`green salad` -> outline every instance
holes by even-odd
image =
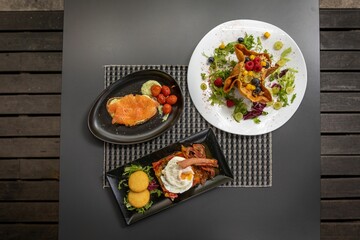
[[[207,71],[201,73],[201,78],[203,82],[199,86],[202,91],[209,91],[210,95],[208,101],[213,105],[221,105],[232,109],[232,117],[238,122],[251,119],[256,123],[260,123],[262,118],[268,114],[267,109],[272,108],[276,111],[292,104],[296,97],[295,88],[295,82],[297,70],[292,68],[287,67],[287,63],[292,60],[289,57],[292,52],[291,47],[286,47],[282,41],[278,40],[274,42],[271,51],[268,49],[264,49],[262,42],[269,41],[270,34],[262,36],[256,36],[246,33],[245,35],[232,42],[225,43],[223,42],[215,49],[211,55],[207,55],[203,53],[203,55],[207,60],[208,67]],[[263,102],[261,101],[257,102],[251,101],[251,98],[247,98],[237,90],[237,87],[232,88],[231,91],[226,91],[224,86],[227,79],[232,75],[237,66],[245,66],[240,71],[238,79],[241,79],[245,91],[252,92],[253,96],[264,94],[264,91],[271,93],[271,101]],[[249,52],[258,53],[259,55],[252,54],[244,55],[243,65],[239,65],[240,61],[236,57],[236,47],[241,43]],[[258,58],[258,64],[261,66],[254,70],[248,68],[251,64],[246,62],[257,60],[254,58]],[[265,78],[263,73],[269,69],[276,69],[271,71]],[[266,62],[263,57],[259,58],[260,54],[270,57]],[[277,53],[277,60],[272,53]],[[275,63],[270,66],[271,62]]]

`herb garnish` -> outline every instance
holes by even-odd
[[[251,49],[252,49],[255,44],[254,36],[252,35],[248,35],[246,32],[243,43],[246,47],[246,48],[250,50]]]

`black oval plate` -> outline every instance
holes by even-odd
[[[179,118],[183,110],[184,104],[184,99],[180,87],[174,78],[167,73],[157,70],[143,70],[128,75],[116,81],[103,91],[96,100],[89,113],[88,120],[88,125],[89,129],[94,136],[104,141],[117,144],[132,144],[144,142],[152,139],[158,136],[175,124]],[[142,124],[132,127],[127,127],[123,125],[115,124],[111,123],[112,119],[106,109],[107,100],[113,97],[120,97],[129,94],[141,94],[141,85],[149,80],[155,80],[164,85],[171,86],[171,93],[177,96],[178,99],[176,104],[172,106],[172,111],[166,121],[162,121],[162,116],[158,114],[146,122]]]

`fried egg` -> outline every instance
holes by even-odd
[[[192,187],[193,183],[194,173],[191,166],[189,166],[183,169],[179,166],[178,166],[177,162],[185,160],[185,158],[176,156],[170,160],[166,166],[162,171],[162,174],[161,179],[163,183],[165,188],[170,192],[175,193],[182,193],[186,191]]]

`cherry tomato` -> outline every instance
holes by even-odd
[[[162,94],[166,97],[170,95],[171,93],[171,91],[169,87],[164,85],[163,84],[161,91]]]
[[[177,96],[173,95],[171,95],[166,99],[166,103],[171,104],[169,105],[174,105],[177,101]]]
[[[152,96],[156,97],[160,94],[162,87],[158,85],[153,85],[151,88],[151,92]]]
[[[157,98],[157,101],[161,104],[162,104],[166,103],[166,99],[164,95],[163,94],[159,94]]]
[[[172,106],[169,104],[167,103],[163,105],[163,109],[162,109],[164,114],[167,114],[171,112],[172,110]]]

